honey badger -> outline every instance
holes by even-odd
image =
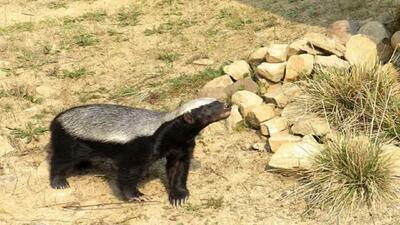
[[[57,115],[51,123],[50,127],[51,135],[50,144],[51,148],[50,165],[50,184],[52,188],[60,189],[69,187],[66,175],[67,171],[80,163],[89,161],[96,157],[103,157],[113,159],[118,167],[117,182],[120,191],[125,201],[139,198],[144,195],[137,189],[137,185],[145,170],[157,160],[164,157],[167,159],[166,170],[169,186],[169,202],[174,205],[183,203],[190,195],[186,185],[192,153],[195,146],[195,138],[203,128],[214,122],[227,118],[230,114],[230,107],[212,98],[201,98],[189,102],[171,112],[161,112],[110,104],[99,104],[79,106],[67,110]]]

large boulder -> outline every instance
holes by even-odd
[[[204,85],[203,88],[224,88],[234,83],[229,75],[224,75],[216,78],[215,78]]]
[[[273,82],[278,82],[282,80],[285,74],[286,63],[284,62],[282,63],[264,63],[260,64],[257,68],[257,71],[260,76]]]
[[[247,114],[250,108],[250,107],[260,105],[263,103],[263,99],[256,94],[245,90],[244,90],[236,92],[232,95],[231,100],[232,104],[234,104],[238,105],[240,110],[241,110],[243,116],[245,117]]]
[[[345,50],[345,46],[334,40],[322,34],[318,33],[306,33],[305,38],[313,48],[317,48],[323,51],[328,53],[337,55],[338,57],[342,57],[344,54]]]
[[[262,135],[266,136],[270,136],[278,133],[287,129],[288,127],[288,121],[286,118],[282,117],[276,117],[272,119],[267,121],[260,124],[260,131]]]
[[[297,79],[299,75],[303,73],[305,75],[310,75],[313,69],[314,61],[314,56],[309,54],[303,54],[299,55],[294,55],[290,57],[287,63],[286,68],[285,81],[293,81]]]
[[[266,61],[270,63],[276,63],[285,62],[287,59],[289,50],[289,46],[286,44],[272,44],[268,46],[268,50],[266,56]]]
[[[285,132],[282,132],[272,135],[271,136],[268,140],[269,145],[272,152],[276,152],[279,148],[280,146],[284,144],[291,143],[299,142],[303,139],[301,137],[292,135]]]
[[[250,66],[246,61],[242,60],[237,60],[239,61],[235,61],[232,63],[223,67],[223,71],[227,74],[231,76],[233,80],[238,80],[250,75]]]
[[[262,104],[260,105],[254,106],[250,108],[245,118],[245,121],[252,127],[256,129],[260,129],[260,124],[275,117],[275,115],[274,106],[270,104]]]
[[[328,37],[329,37],[339,42],[344,45],[345,45],[352,35],[355,35],[359,29],[359,27],[358,23],[354,21],[344,20],[339,20],[332,23],[328,26],[327,31]]]
[[[368,22],[361,27],[358,32],[360,34],[362,34],[368,37],[377,44],[378,44],[385,41],[387,43],[390,38],[390,36],[384,25],[380,23],[377,21],[372,21]]]
[[[314,138],[310,136],[306,136],[300,141],[296,142],[286,143],[280,146],[272,156],[268,164],[268,167],[276,169],[287,170],[307,169],[311,169],[313,165],[312,166],[313,157],[317,154],[323,150],[324,146],[316,142]]]
[[[295,122],[291,128],[292,133],[305,136],[305,135],[309,135],[324,136],[329,133],[330,129],[329,123],[328,123],[326,119],[322,118],[315,117],[311,117],[309,118],[305,118]]]
[[[326,68],[346,69],[348,69],[350,68],[350,64],[346,61],[334,55],[330,55],[332,56],[316,56],[315,59],[315,64],[321,67]]]
[[[225,120],[225,123],[229,131],[234,131],[242,122],[243,124],[243,118],[240,113],[239,111],[239,107],[237,105],[233,105],[231,109],[231,113],[229,117]]]
[[[268,51],[268,47],[263,47],[259,48],[250,53],[248,60],[249,62],[260,63],[266,59],[267,51]]]
[[[307,40],[305,39],[298,39],[289,45],[289,50],[288,55],[289,57],[295,55],[299,54],[306,53],[313,55],[321,55],[325,54],[321,51],[310,46],[309,45]]]
[[[255,93],[258,91],[258,86],[256,82],[249,76],[236,81],[236,82],[226,87],[224,90],[227,95],[230,96],[234,93],[240,90],[246,90]]]
[[[203,97],[207,97],[214,98],[220,100],[226,100],[228,97],[227,93],[223,90],[225,89],[221,87],[211,88],[204,88],[204,87],[199,91],[198,96],[198,97],[202,98]]]
[[[375,64],[377,59],[378,59],[378,55],[377,44],[366,36],[361,34],[359,34],[351,37],[349,41],[347,42],[346,49],[345,57],[350,64],[353,65],[371,65]]]

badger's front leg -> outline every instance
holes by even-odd
[[[194,146],[190,146],[178,152],[174,152],[167,155],[167,162],[166,167],[169,186],[169,202],[173,205],[180,205],[186,201],[189,196],[189,192],[186,185],[187,181],[188,174]]]
[[[131,160],[126,159],[120,163],[118,170],[118,176],[117,178],[118,186],[124,198],[128,200],[141,200],[139,199],[145,195],[139,191],[137,187],[138,184],[144,173],[146,168],[145,164],[141,163],[134,163],[133,164]]]

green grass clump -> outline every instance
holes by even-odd
[[[90,46],[94,45],[99,42],[99,40],[95,35],[88,33],[82,33],[84,34],[79,34],[74,36],[73,39],[74,43],[79,46],[85,47],[86,46]]]
[[[203,85],[208,81],[220,76],[224,74],[222,70],[223,69],[219,69],[207,68],[206,69],[197,73],[198,74],[190,75],[184,74],[178,77],[168,80],[167,83],[169,83],[171,88],[174,90],[188,91],[193,90]]]
[[[88,21],[102,22],[105,21],[105,20],[107,16],[107,12],[104,10],[99,10],[92,12],[88,12],[84,14],[81,16],[79,17],[83,20]]]
[[[134,26],[138,25],[140,21],[140,17],[142,14],[142,12],[135,8],[122,8],[117,14],[117,20],[119,25],[122,26]]]
[[[62,78],[70,78],[74,79],[83,77],[87,75],[89,73],[87,69],[83,67],[75,70],[69,71],[70,70],[65,70],[64,69],[63,74]]]
[[[300,196],[305,197],[311,209],[320,208],[328,212],[330,216],[348,216],[366,208],[369,213],[385,210],[386,206],[400,199],[399,179],[395,177],[392,161],[383,152],[380,144],[370,138],[352,135],[340,136],[337,139],[327,142],[323,150],[314,156],[311,169],[304,173],[302,184],[299,189]]]
[[[10,128],[8,127],[9,130],[11,130],[11,136],[12,134],[15,138],[24,139],[26,140],[26,143],[29,143],[33,141],[33,140],[37,141],[39,140],[39,136],[43,135],[44,133],[48,131],[48,128],[38,125],[36,125],[30,122],[29,122],[22,128]]]
[[[367,131],[371,133],[377,132],[394,139],[400,140],[400,99],[400,86],[398,73],[393,68],[377,64],[373,66],[354,66],[349,70],[327,69],[318,69],[311,79],[309,76],[304,83],[304,90],[307,95],[304,99],[306,104],[311,111],[324,117],[326,116],[331,124],[340,130],[346,130],[351,126],[360,131]]]

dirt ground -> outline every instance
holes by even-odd
[[[306,207],[303,201],[292,202],[287,196],[297,183],[293,178],[265,171],[270,153],[251,151],[248,146],[261,140],[255,132],[245,129],[235,132],[226,132],[222,122],[206,129],[198,139],[188,183],[191,196],[187,204],[175,209],[168,204],[164,182],[163,161],[154,166],[140,188],[146,194],[152,197],[152,201],[141,203],[125,203],[119,200],[115,192],[113,168],[105,162],[86,174],[76,174],[68,179],[72,188],[61,190],[52,190],[48,183],[47,148],[49,137],[48,124],[58,112],[76,105],[94,103],[115,103],[161,110],[172,110],[182,101],[193,98],[202,84],[211,78],[209,74],[218,74],[220,66],[232,60],[243,59],[255,48],[272,42],[287,43],[310,31],[323,31],[326,25],[337,19],[351,18],[363,20],[374,16],[387,9],[385,1],[371,1],[257,0],[252,1],[216,0],[115,0],[111,1],[103,0],[0,0],[0,135],[7,138],[15,150],[0,158],[0,224],[227,224],[269,224],[273,225],[294,224],[330,224],[313,213],[304,215]],[[400,217],[389,213],[374,221],[368,217],[354,218],[353,222],[344,223],[339,217],[332,224],[400,224]],[[193,65],[193,61],[200,58],[209,58],[215,62],[210,66]]]

